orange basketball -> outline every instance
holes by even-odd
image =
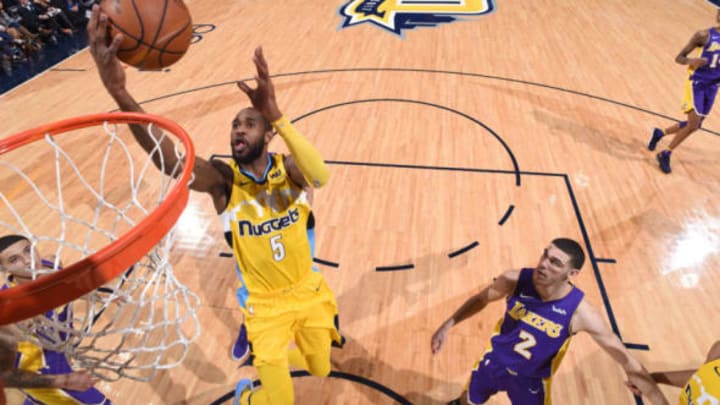
[[[192,20],[188,9],[182,0],[102,0],[101,9],[109,18],[109,34],[111,39],[118,33],[123,34],[123,40],[119,47],[117,55],[120,60],[135,67],[147,69],[157,69],[169,66],[177,61],[186,53],[192,38]]]

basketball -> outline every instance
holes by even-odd
[[[101,9],[109,18],[108,41],[112,41],[116,34],[123,33],[123,40],[118,49],[117,55],[120,60],[135,67],[146,69],[157,69],[169,66],[178,61],[186,52],[190,44],[192,36],[192,20],[188,9],[182,0],[102,0]]]

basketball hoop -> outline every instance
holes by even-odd
[[[5,273],[0,282],[11,287],[0,291],[0,325],[15,323],[36,343],[51,350],[62,351],[101,378],[111,380],[123,377],[139,380],[149,380],[158,369],[169,368],[182,362],[189,344],[200,334],[196,312],[200,299],[174,277],[170,260],[174,226],[187,204],[195,154],[191,139],[182,128],[168,119],[143,113],[107,113],[74,118],[49,124],[0,140],[0,184],[4,184],[0,198],[0,235],[17,234],[27,237],[34,251],[51,246],[54,260],[42,261],[45,268],[33,262],[29,281],[13,285]],[[146,125],[149,132],[161,127],[163,133],[151,152],[140,151],[128,133],[120,134],[123,124]],[[168,133],[174,135],[176,163],[172,168],[164,161],[160,146]],[[96,135],[101,125],[105,136]],[[122,170],[130,171],[123,178]]]

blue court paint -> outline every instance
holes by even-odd
[[[79,68],[53,68],[49,70],[51,71],[58,72],[82,72],[87,71],[87,69]]]
[[[502,226],[508,220],[514,209],[514,205],[510,205],[507,210],[506,212],[499,222],[498,225]]]
[[[474,241],[468,245],[455,251],[448,254],[448,258],[453,258],[466,252],[478,246],[479,245],[479,241]]]
[[[650,351],[649,345],[643,344],[639,344],[633,343],[623,342],[624,346],[629,349],[634,350]]]
[[[313,262],[323,265],[335,268],[339,268],[341,264],[333,262],[325,260],[318,258],[313,258]]]
[[[615,259],[609,258],[596,258],[596,261],[599,263],[604,263],[615,264],[617,261]]]
[[[375,269],[377,272],[398,271],[409,270],[414,269],[414,264],[406,264],[406,265],[384,266],[380,266]]]
[[[588,254],[593,271],[609,320],[613,332],[621,339],[622,339],[609,299],[602,277],[599,270],[597,260],[595,257],[584,222],[580,213],[579,207],[573,191],[571,183],[568,176],[564,174],[564,178],[570,199],[572,203],[576,216]]]

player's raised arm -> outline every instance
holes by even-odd
[[[471,297],[446,320],[435,332],[431,340],[431,349],[433,353],[439,352],[449,332],[452,327],[482,310],[488,303],[502,299],[513,292],[517,284],[520,272],[516,270],[511,270],[503,273],[494,279],[492,283]]]
[[[687,370],[664,371],[650,373],[654,381],[660,384],[665,384],[681,388],[686,386],[688,382],[697,369],[685,369]],[[705,363],[720,359],[720,340],[715,342],[708,352]]]
[[[89,389],[97,383],[98,379],[86,371],[79,371],[63,374],[45,375],[19,369],[13,368],[2,373],[5,385],[12,388],[25,388],[29,389],[36,388],[54,388],[67,389],[77,391],[85,391]]]
[[[676,63],[689,66],[695,69],[699,67],[704,66],[707,62],[707,60],[700,58],[688,58],[687,55],[695,49],[699,47],[703,47],[706,43],[710,33],[706,30],[702,30],[695,33],[686,45],[682,49],[675,59]]]
[[[87,28],[90,51],[104,86],[122,111],[143,113],[145,112],[128,91],[126,87],[126,75],[122,65],[116,56],[119,45],[122,40],[122,34],[117,34],[110,44],[106,44],[107,29],[107,17],[100,9],[99,5],[94,4]],[[175,150],[175,146],[170,137],[162,137],[162,131],[158,128],[153,129],[152,134],[144,125],[129,124],[134,137],[147,153],[152,153],[155,166],[164,170],[165,174],[171,175],[178,160]],[[216,201],[224,198],[226,185],[232,178],[232,174],[229,170],[222,170],[224,163],[212,164],[206,160],[196,156],[194,171],[194,179],[190,186],[192,190],[210,193],[213,197],[216,207],[223,202]],[[160,153],[153,153],[158,146]]]
[[[639,361],[632,356],[618,337],[611,330],[598,311],[584,299],[580,304],[572,321],[571,328],[572,333],[583,331],[589,333],[596,342],[618,363],[622,366],[626,373],[630,384],[639,389],[654,405],[670,405],[648,372]]]
[[[255,64],[257,72],[255,79],[258,87],[254,89],[244,82],[237,82],[238,87],[247,94],[254,108],[258,110],[272,125],[285,142],[292,156],[285,159],[285,164],[292,180],[297,184],[301,186],[309,185],[315,188],[323,186],[329,180],[329,171],[319,152],[290,122],[280,111],[277,105],[274,87],[270,77],[267,63],[262,52],[262,48],[258,47],[255,52],[253,60]]]

